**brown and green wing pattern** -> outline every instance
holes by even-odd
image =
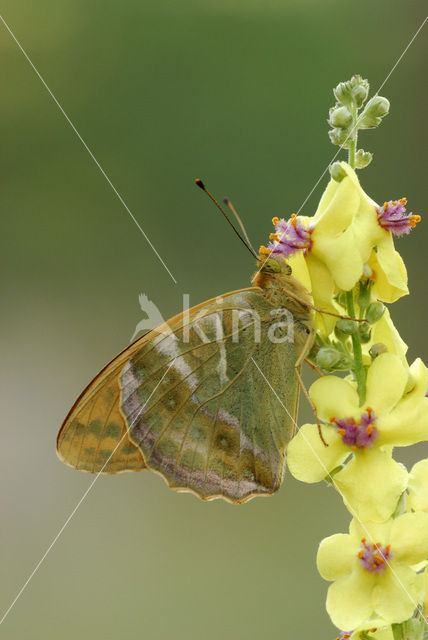
[[[254,496],[274,493],[281,484],[285,459],[285,448],[293,433],[293,418],[296,412],[298,393],[294,367],[298,355],[290,342],[272,343],[267,334],[273,322],[272,308],[259,291],[253,289],[235,293],[206,305],[191,314],[188,326],[183,318],[174,324],[169,334],[159,334],[146,341],[124,366],[120,379],[122,411],[128,424],[130,440],[141,450],[147,467],[160,473],[172,489],[193,492],[204,500],[220,497],[235,503],[244,502]],[[288,416],[253,362],[259,366],[292,416]],[[254,312],[261,319],[259,335]]]
[[[96,377],[78,399],[63,423],[57,438],[57,452],[60,459],[68,465],[80,470],[95,473],[116,473],[124,471],[138,471],[146,468],[141,452],[128,438],[127,425],[120,410],[120,394],[119,377],[125,363],[135,349],[135,345],[131,345],[125,352],[121,354]]]

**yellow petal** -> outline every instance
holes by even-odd
[[[392,234],[388,233],[384,237],[383,241],[377,245],[377,260],[385,275],[385,277],[389,284],[396,288],[397,290],[402,291],[402,295],[408,294],[407,283],[407,272],[401,257],[395,249]]]
[[[379,428],[379,438],[378,443],[383,445],[402,446],[407,446],[415,444],[419,442],[428,440],[428,397],[414,398],[400,402],[394,410],[388,415],[381,417],[376,423]]]
[[[331,274],[326,265],[310,252],[306,258],[306,263],[311,283],[310,291],[312,294],[315,306],[323,311],[335,313],[340,313],[334,303],[333,298],[335,290],[335,285]],[[333,330],[337,319],[327,314],[321,313],[316,313],[316,324],[317,328],[324,337],[328,336]]]
[[[407,272],[403,261],[398,252],[393,249],[393,254],[391,254],[391,248],[388,248],[386,257],[390,259],[385,262],[389,268],[388,273],[385,272],[378,259],[378,253],[373,251],[367,263],[373,272],[374,282],[372,292],[375,297],[383,302],[390,303],[394,302],[403,296],[408,294],[407,279]],[[380,256],[383,250],[385,253],[385,246],[388,247],[390,242],[392,242],[392,238],[390,238],[382,250],[382,245],[380,245]]]
[[[406,513],[395,519],[392,525],[390,542],[394,560],[407,565],[414,565],[428,558],[428,513],[420,512],[416,513]]]
[[[374,543],[380,542],[384,546],[390,543],[391,529],[393,521],[391,518],[383,522],[376,522],[369,520],[363,520],[359,518],[358,519],[354,517],[349,526],[350,535],[360,543],[363,538],[367,538],[369,542]]]
[[[317,234],[320,233],[332,236],[342,233],[350,225],[357,210],[360,200],[358,188],[348,175],[339,184],[332,179],[327,188],[326,197],[323,197],[313,219],[316,225]]]
[[[329,270],[338,288],[347,291],[353,288],[362,275],[364,264],[354,238],[353,232],[350,228],[346,230],[339,236],[325,235],[317,226],[312,233],[313,245],[311,253],[324,262]]]
[[[377,357],[372,364],[368,371],[367,378],[367,390],[366,405],[372,407],[377,417],[392,410],[398,403],[402,397],[408,381],[408,371],[404,367],[398,356],[388,353],[384,353]]]
[[[388,352],[399,356],[401,361],[404,366],[407,366],[406,353],[408,347],[402,339],[394,325],[390,317],[389,311],[386,307],[383,317],[373,326],[372,341],[366,345],[365,344],[364,350],[367,354],[372,344],[379,343],[383,343],[386,347]]]
[[[374,574],[363,570],[356,564],[352,573],[338,580],[331,585],[328,590],[326,606],[329,614],[335,626],[341,629],[353,629],[363,623],[370,617],[373,612],[372,599],[372,593],[375,583]]]
[[[422,576],[418,576],[412,569],[397,562],[392,561],[373,590],[373,604],[376,614],[380,616],[388,623],[399,623],[409,619],[412,615],[416,606],[420,603],[422,596]]]
[[[406,487],[408,475],[406,469],[392,458],[391,454],[377,449],[356,450],[354,456],[343,469],[334,475],[333,480],[335,486],[342,496],[345,504],[354,517],[364,520],[371,520],[375,522],[383,522],[389,518],[395,510],[399,499]]]
[[[405,401],[418,397],[424,397],[427,392],[428,388],[428,368],[424,364],[420,358],[417,358],[410,367],[410,372],[414,385],[410,390],[405,396]]]
[[[409,496],[408,494],[406,504],[408,509],[412,509],[416,511],[421,511],[428,512],[428,459],[424,459],[416,463],[411,470],[409,477],[408,488]]]
[[[328,444],[327,448],[322,442],[318,432],[317,425],[309,424],[305,424],[300,429],[296,435],[289,444],[287,450],[287,457],[288,467],[292,475],[299,480],[310,483],[318,482],[326,477],[333,469],[341,464],[349,454],[348,448],[343,444],[342,440],[334,428],[329,425],[324,425],[322,429],[324,439]]]
[[[357,392],[354,386],[348,381],[332,375],[320,378],[313,383],[309,390],[309,394],[316,408],[319,418],[328,422],[334,416],[338,418],[356,417],[360,417],[361,413],[359,406],[359,400]]]
[[[317,557],[317,567],[320,574],[324,579],[332,581],[343,577],[352,572],[357,562],[357,555],[359,551],[359,546],[355,539],[348,534],[336,534],[322,540],[319,547]]]
[[[302,251],[297,251],[288,258],[287,261],[292,270],[292,275],[306,288],[308,292],[312,292],[312,285],[309,272],[304,255]]]

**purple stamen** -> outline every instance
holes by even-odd
[[[334,417],[330,420],[337,427],[337,431],[342,438],[343,443],[349,446],[353,449],[360,448],[366,448],[371,447],[374,442],[377,438],[379,434],[378,430],[374,425],[376,419],[372,409],[369,406],[361,416],[359,423],[353,417],[340,419]]]
[[[368,542],[364,537],[361,541],[362,548],[358,554],[358,556],[361,566],[366,570],[373,573],[383,573],[391,556],[390,549],[390,544],[385,547],[378,543],[373,544]]]
[[[420,215],[407,214],[405,206],[407,203],[406,197],[396,201],[385,202],[384,205],[377,210],[377,217],[380,226],[398,237],[409,233],[421,219]]]
[[[275,233],[270,236],[275,242],[270,242],[267,248],[273,255],[282,255],[286,258],[300,250],[309,250],[312,244],[311,235],[311,229],[307,229],[297,216],[294,213],[289,220],[274,218],[275,229]]]

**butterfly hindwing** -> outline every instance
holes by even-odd
[[[293,434],[298,400],[298,392],[294,366],[299,356],[292,341],[272,341],[271,331],[275,312],[258,287],[235,291],[195,307],[187,314],[180,314],[134,342],[101,371],[77,400],[59,432],[57,444],[58,455],[63,461],[79,470],[108,473],[149,468],[161,474],[172,489],[192,492],[206,500],[221,497],[231,502],[243,502],[256,495],[269,495],[278,489],[282,481],[286,446]],[[278,398],[269,386],[275,388]]]
[[[172,332],[155,336],[130,358],[119,377],[122,393],[121,408],[128,424],[130,440],[141,449],[147,467],[160,473],[172,488],[193,492],[203,499],[222,497],[233,502],[243,502],[254,495],[271,494],[279,487],[282,480],[286,446],[292,435],[298,395],[293,368],[298,356],[292,343],[288,341],[277,343],[271,341],[267,333],[274,320],[271,306],[258,289],[249,289],[232,294],[200,307],[190,315],[188,323],[183,317],[172,326]],[[281,403],[263,378],[261,371],[280,396]]]

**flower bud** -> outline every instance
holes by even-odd
[[[364,323],[360,323],[358,330],[360,341],[364,344],[370,341],[371,335],[371,328],[369,324],[365,322]]]
[[[373,344],[369,351],[369,354],[373,361],[376,357],[377,357],[383,353],[387,353],[389,351],[388,350],[385,344],[378,342],[380,343],[377,343]]]
[[[343,169],[340,162],[339,163],[338,161],[333,163],[333,164],[329,166],[329,170],[332,178],[337,182],[341,182],[346,176],[346,172]]]
[[[358,108],[360,108],[368,96],[369,87],[369,83],[359,75],[355,75],[348,81],[339,83],[333,91],[336,98],[341,104],[349,107],[354,105]]]
[[[385,311],[385,306],[380,302],[373,302],[368,306],[366,314],[366,320],[371,324],[375,324],[383,315]]]
[[[358,119],[358,128],[362,129],[375,128],[381,123],[381,119],[389,113],[390,103],[386,98],[379,96],[373,96],[366,105],[364,111]]]
[[[328,132],[328,134],[332,143],[339,146],[343,146],[343,148],[348,148],[351,141],[351,138],[349,130],[340,128],[334,128]]]
[[[318,352],[316,358],[316,362],[319,367],[327,371],[331,371],[334,370],[335,366],[338,365],[343,355],[337,350],[333,348],[329,347],[322,347]]]
[[[361,149],[359,149],[356,154],[355,159],[355,167],[358,168],[364,168],[369,165],[373,157],[373,153],[367,152]]]
[[[345,128],[349,127],[352,123],[352,115],[346,106],[339,106],[335,105],[337,106],[331,108],[329,112],[329,118],[328,122],[332,127]]]
[[[351,320],[344,319],[340,319],[336,324],[336,326],[337,330],[347,335],[349,335],[354,334],[357,330],[357,324],[355,321]]]

